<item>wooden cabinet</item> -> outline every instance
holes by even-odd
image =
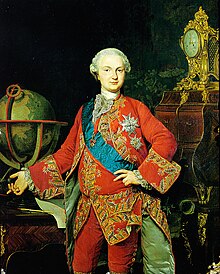
[[[160,103],[155,110],[156,116],[175,136],[178,143],[178,149],[174,158],[182,167],[181,175],[178,181],[171,189],[170,194],[174,196],[179,207],[185,202],[184,207],[182,207],[183,213],[181,232],[185,247],[188,253],[187,258],[191,267],[188,273],[196,274],[201,273],[207,273],[208,265],[219,260],[220,240],[219,199],[219,111],[218,107],[219,99],[219,92],[218,87],[201,91],[199,90],[181,91],[165,91]],[[192,208],[186,209],[187,202]]]
[[[178,143],[178,150],[175,156],[176,161],[186,160],[188,168],[184,180],[196,187],[199,184],[204,184],[205,186],[218,185],[219,178],[218,175],[218,152],[219,124],[219,109],[218,111],[219,93],[218,89],[209,90],[205,98],[202,91],[193,90],[186,93],[175,91],[169,91],[165,92],[160,103],[156,108],[156,117],[163,122],[166,127],[174,134]],[[209,171],[209,176],[202,176],[201,174]]]
[[[9,208],[2,206],[0,208],[0,242],[1,246],[0,261],[0,268],[5,270],[12,257],[15,263],[16,257],[12,255],[17,253],[20,261],[15,264],[15,266],[10,266],[10,269],[17,267],[17,273],[21,273],[22,270],[18,270],[19,267],[23,267],[23,273],[25,273],[25,267],[29,268],[34,267],[35,271],[43,264],[42,255],[44,251],[40,253],[43,248],[51,244],[57,245],[47,256],[47,261],[49,262],[51,256],[57,252],[62,249],[61,256],[63,261],[59,263],[64,265],[67,270],[67,265],[65,255],[65,249],[64,245],[65,237],[65,232],[61,229],[57,229],[57,224],[53,216],[42,212],[23,211],[18,209]],[[32,259],[39,262],[33,267]],[[60,258],[54,257],[55,258],[51,258],[57,262],[62,259]],[[62,273],[66,273],[64,268]]]

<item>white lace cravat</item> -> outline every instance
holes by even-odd
[[[109,111],[111,108],[113,104],[113,99],[106,99],[104,95],[100,94],[96,95],[95,103],[94,107],[92,121],[94,125],[96,121],[102,114],[103,114]]]

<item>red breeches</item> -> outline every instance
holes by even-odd
[[[103,243],[105,239],[102,231],[93,209],[91,208],[90,214],[88,219],[79,233],[75,241],[74,251],[73,268],[75,272],[92,273],[97,266]],[[128,273],[135,260],[137,248],[138,234],[133,227],[129,238],[117,244],[113,245],[108,245],[108,264],[110,272],[121,273]]]

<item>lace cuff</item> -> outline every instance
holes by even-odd
[[[152,187],[142,176],[139,170],[133,170],[133,171],[141,186],[147,190],[151,190],[152,188]]]
[[[24,178],[28,185],[28,190],[33,191],[35,190],[35,186],[33,181],[32,180],[30,172],[28,168],[24,168],[24,167],[20,169],[23,171],[25,171],[24,176]]]

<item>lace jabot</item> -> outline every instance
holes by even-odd
[[[100,94],[97,94],[96,96],[95,103],[94,107],[93,114],[92,122],[95,123],[100,116],[105,113],[109,111],[111,108],[113,104],[114,100],[112,99],[106,99],[104,95]]]

